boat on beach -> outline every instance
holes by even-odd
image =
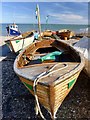
[[[44,39],[48,39],[52,38],[53,39],[57,39],[58,35],[57,37],[55,33],[57,32],[50,30],[45,30],[41,32],[41,38]],[[40,37],[40,36],[39,35],[39,37]]]
[[[18,36],[14,36],[14,37],[7,40],[5,40],[6,45],[8,45],[8,46],[12,52],[16,53],[20,51],[29,45],[34,41],[34,32],[32,31],[27,31],[29,32],[22,33],[22,34]]]
[[[13,24],[9,25],[9,35],[13,36],[17,36],[21,34],[20,29],[19,31],[18,24],[17,26],[14,22]]]
[[[56,40],[51,38],[49,39],[48,40],[43,38],[43,40],[35,42],[30,45],[26,48],[19,54],[15,60],[14,65],[14,70],[17,75],[20,79],[21,81],[26,87],[30,92],[31,94],[35,96],[36,104],[36,114],[40,113],[41,116],[44,120],[44,117],[40,108],[39,102],[46,109],[50,114],[52,119],[54,120],[57,111],[60,106],[73,87],[78,77],[84,66],[84,57],[71,46],[70,46],[62,41],[63,40]]]
[[[46,37],[44,36],[49,37],[50,37],[54,34],[56,34],[56,32],[51,30],[46,30],[42,32],[42,36]]]
[[[62,30],[56,31],[56,35],[61,39],[64,40],[68,40],[75,35],[74,32],[66,29],[64,29]]]

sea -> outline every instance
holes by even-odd
[[[46,29],[56,31],[63,29],[68,29],[75,32],[75,33],[79,33],[86,32],[86,31],[88,27],[88,25],[83,25],[69,24],[41,24],[41,31],[48,30]],[[19,29],[21,32],[22,33],[27,31],[36,30],[38,31],[38,24],[17,24]],[[1,24],[0,27],[1,25],[1,30],[0,35],[2,36],[6,36],[7,35],[6,26],[9,24],[7,23],[5,24]]]

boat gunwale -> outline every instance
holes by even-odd
[[[19,37],[19,38],[16,38],[16,37],[18,37],[18,36],[15,36],[14,37],[4,41],[7,43],[8,41],[16,41],[16,40],[22,40],[22,39],[30,38],[26,36],[26,37]],[[30,37],[33,37],[34,36],[34,34],[31,35]],[[25,34],[23,33],[20,35]],[[32,31],[31,31],[32,34]],[[16,38],[16,39],[15,38]]]

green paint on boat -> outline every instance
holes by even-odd
[[[72,81],[68,83],[68,88],[69,88],[74,84],[76,79],[72,80]]]
[[[24,83],[29,89],[33,91],[33,86],[30,85],[24,82]]]
[[[20,42],[20,40],[16,40],[16,43]]]

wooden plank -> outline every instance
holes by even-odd
[[[50,85],[49,87],[50,95],[50,99],[49,97],[50,103],[50,111],[53,118],[54,116],[54,111],[55,99],[55,93],[54,86]]]
[[[65,80],[60,79],[62,80],[58,81],[56,85],[55,86],[58,87],[60,85],[58,84],[62,85],[67,84],[71,81],[76,78],[77,79],[80,73],[80,72],[77,73],[68,78],[66,79],[68,80],[63,79]],[[57,85],[58,85],[58,86],[57,86]]]
[[[55,91],[60,91],[65,88],[67,87],[67,85],[61,86],[61,84],[59,85],[57,86],[59,87],[55,86]]]
[[[43,91],[44,92],[40,91],[37,91],[37,95],[40,96],[45,99],[46,98],[47,99],[49,95],[48,93],[47,95],[47,93]]]
[[[65,93],[66,92],[68,91],[67,87],[66,89],[64,89],[60,92],[55,93],[55,101],[61,98]]]
[[[73,87],[74,85],[69,89],[67,89],[67,91],[63,94],[62,98],[59,99],[60,101],[55,102],[55,110],[56,112],[63,101],[69,93]],[[75,83],[74,82],[74,84],[75,84]]]

